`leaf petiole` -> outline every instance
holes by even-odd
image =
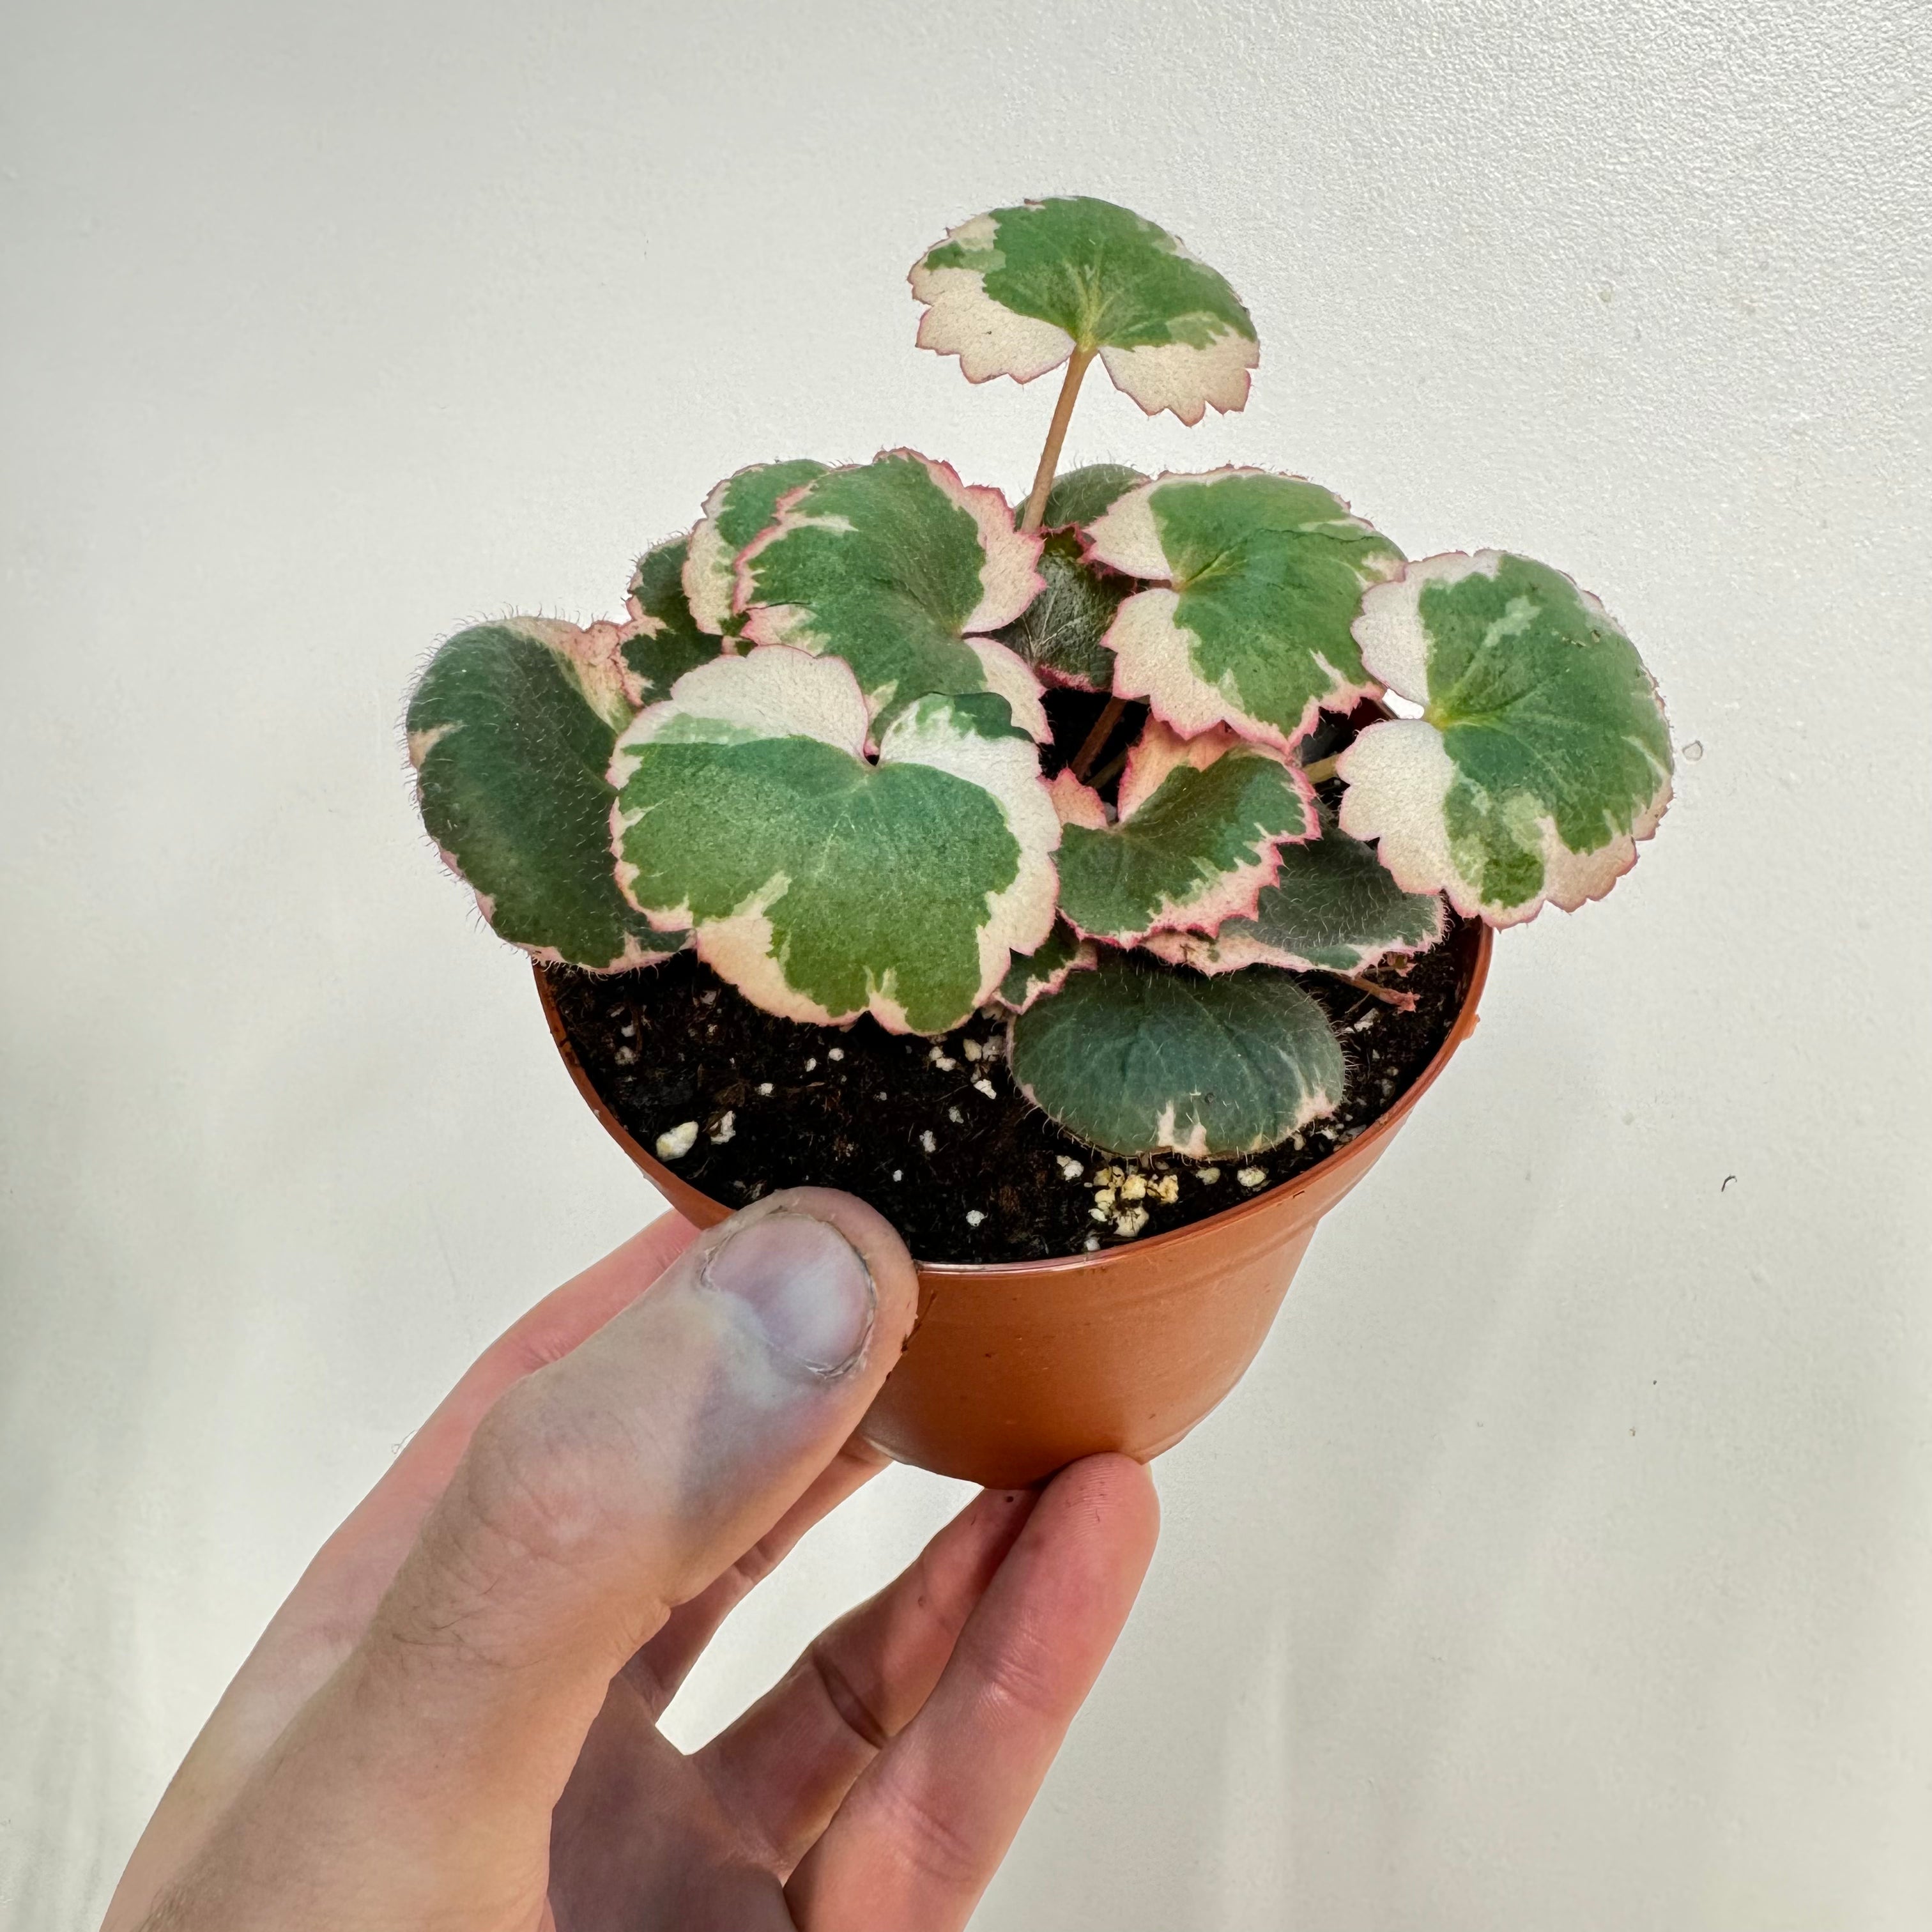
[[[1109,698],[1071,762],[1070,767],[1075,777],[1085,782],[1088,770],[1108,744],[1125,710],[1126,700],[1114,694]]]
[[[1096,351],[1076,347],[1070,357],[1065,378],[1054,411],[1032,488],[1024,511],[1020,526],[1022,532],[1030,534],[1040,530],[1072,412],[1083,377]]]

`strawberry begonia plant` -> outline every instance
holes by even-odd
[[[758,1006],[802,1023],[942,1034],[985,1009],[1006,1012],[1012,1076],[1064,1129],[1114,1155],[1235,1156],[1271,1147],[1336,1108],[1346,1076],[1342,1049],[1305,977],[1396,965],[1443,939],[1448,907],[1500,927],[1602,896],[1630,866],[1670,802],[1672,751],[1657,690],[1632,645],[1594,598],[1544,564],[1490,549],[1411,561],[1334,493],[1302,478],[1244,467],[1151,478],[1114,464],[1056,473],[1079,386],[1094,360],[1148,414],[1240,410],[1258,354],[1252,321],[1227,282],[1159,227],[1110,203],[1077,197],[1002,208],[956,226],[912,269],[922,346],[953,356],[972,382],[1066,370],[1036,476],[1022,506],[908,448],[848,466],[802,459],[753,465],[717,485],[694,530],[638,561],[622,622],[506,619],[452,636],[423,675],[407,716],[424,822],[498,933],[543,960],[610,974],[689,948]],[[1046,698],[1052,690],[1088,694],[1076,742],[1057,743]],[[1388,700],[1334,757],[1313,757],[1329,718]]]

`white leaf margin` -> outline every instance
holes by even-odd
[[[667,699],[640,712],[617,741],[608,777],[620,795],[611,811],[611,840],[619,888],[656,930],[690,929],[698,956],[764,1010],[806,1024],[848,1025],[857,1015],[836,1015],[789,984],[772,950],[769,908],[789,886],[784,874],[776,874],[724,918],[694,924],[689,907],[644,907],[634,894],[638,868],[622,856],[623,835],[637,815],[624,812],[621,795],[644,747],[656,742],[736,743],[790,736],[814,738],[864,762],[870,716],[856,677],[844,660],[782,645],[760,645],[739,656],[722,656],[684,674]],[[1052,928],[1059,891],[1053,858],[1061,830],[1033,743],[1021,736],[985,736],[954,718],[952,698],[934,694],[916,700],[886,730],[876,764],[924,764],[974,784],[993,798],[1020,850],[1015,879],[1005,890],[987,896],[987,916],[976,932],[980,981],[973,1006],[983,1006],[1000,985],[1014,955],[1035,952]],[[871,989],[867,1010],[890,1032],[912,1032],[887,977]]]
[[[1228,920],[1254,916],[1262,893],[1280,874],[1281,847],[1313,838],[1320,828],[1314,788],[1299,766],[1274,748],[1220,728],[1185,739],[1156,717],[1150,717],[1127,755],[1112,812],[1097,794],[1064,769],[1051,783],[1050,790],[1063,824],[1102,832],[1125,829],[1173,772],[1184,767],[1204,772],[1230,754],[1266,759],[1283,772],[1301,808],[1304,829],[1300,835],[1270,835],[1258,858],[1220,874],[1215,890],[1181,903],[1164,898],[1148,927],[1133,934],[1088,933],[1063,907],[1062,916],[1082,939],[1160,952],[1154,938],[1175,931],[1212,934]]]
[[[1012,1016],[1025,1012],[1041,999],[1059,992],[1074,971],[1094,970],[1100,962],[1100,950],[1094,942],[1082,938],[1066,958],[1042,976],[1028,973],[1024,992],[1018,1001],[1009,998],[1003,988],[1009,974],[1002,975],[1000,983],[992,996],[992,1004]],[[1018,957],[1012,964],[1024,964],[1024,957]]]
[[[1350,836],[1375,842],[1381,861],[1403,891],[1443,893],[1459,914],[1502,928],[1533,920],[1546,902],[1570,914],[1604,896],[1636,864],[1638,844],[1652,837],[1672,800],[1672,778],[1668,771],[1630,828],[1590,853],[1575,853],[1563,842],[1549,813],[1536,818],[1545,875],[1542,890],[1518,906],[1488,904],[1454,859],[1444,808],[1447,794],[1460,774],[1436,726],[1420,717],[1370,724],[1338,757],[1335,771],[1346,786],[1337,816]],[[1418,609],[1422,590],[1430,585],[1454,584],[1474,573],[1496,576],[1508,554],[1483,548],[1472,553],[1448,552],[1408,562],[1399,576],[1369,590],[1353,629],[1366,666],[1389,690],[1419,706],[1427,703],[1429,639]],[[1568,578],[1585,609],[1623,634],[1600,600]],[[1661,713],[1655,682],[1646,667],[1645,675]]]
[[[1253,716],[1242,707],[1232,674],[1211,684],[1196,669],[1190,640],[1196,634],[1177,620],[1180,596],[1161,541],[1150,500],[1154,492],[1168,483],[1210,484],[1233,478],[1272,478],[1334,493],[1305,478],[1246,466],[1229,465],[1200,472],[1165,472],[1118,499],[1084,534],[1084,560],[1151,584],[1124,599],[1101,642],[1115,654],[1114,692],[1148,702],[1154,715],[1184,736],[1195,736],[1221,725],[1245,739],[1290,753],[1325,711],[1346,712],[1364,699],[1380,695],[1380,683],[1353,681],[1317,651],[1310,653],[1333,681],[1330,694],[1311,699],[1292,731]],[[1372,524],[1352,512],[1310,528],[1380,534]],[[1401,566],[1394,558],[1388,560],[1391,572]]]
[[[923,255],[908,276],[913,294],[926,308],[916,335],[917,346],[940,355],[956,356],[967,380],[978,385],[1003,375],[1026,384],[1065,363],[1078,346],[1074,338],[1057,324],[1011,310],[986,291],[984,272],[962,266],[928,268]],[[1198,424],[1209,406],[1221,414],[1244,410],[1251,392],[1250,372],[1259,364],[1259,342],[1224,326],[1204,348],[1177,343],[1132,348],[1100,344],[1096,352],[1112,382],[1150,417],[1168,410],[1188,427]],[[934,249],[957,242],[976,250],[995,243],[998,225],[989,211],[950,229]],[[1209,267],[1168,232],[1176,256],[1203,267]]]
[[[952,227],[912,268],[908,279],[915,298],[926,306],[915,337],[918,346],[943,356],[956,356],[967,380],[977,385],[1004,375],[1024,385],[1066,362],[1076,345],[1072,335],[1054,323],[1012,310],[986,292],[983,272],[964,267],[927,268],[926,256],[949,243],[958,242],[976,251],[994,244],[999,224],[989,211]]]
[[[686,562],[682,570],[682,585],[694,623],[700,631],[722,637],[734,609],[736,552],[727,544],[718,525],[732,485],[749,472],[766,466],[747,465],[716,484],[702,501],[700,520],[689,533]]]
[[[1012,506],[996,487],[966,484],[951,464],[907,447],[880,450],[872,460],[909,460],[920,463],[943,494],[974,520],[980,546],[980,601],[961,624],[962,641],[980,658],[987,688],[1006,699],[1016,723],[1039,744],[1051,736],[1040,680],[1019,654],[983,633],[1001,629],[1018,618],[1046,585],[1036,567],[1045,536],[1020,532],[1014,526]],[[813,526],[844,532],[854,528],[848,518],[812,513],[804,501],[817,484],[843,470],[830,470],[779,498],[773,522],[736,556],[731,611],[744,617],[742,638],[746,645],[786,645],[817,653],[827,648],[828,640],[813,627],[813,613],[800,604],[758,604],[752,566],[758,556],[794,530]]]

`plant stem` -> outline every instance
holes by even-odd
[[[1129,755],[1129,748],[1124,747],[1111,758],[1085,782],[1096,790],[1101,790],[1111,782],[1122,773]]]
[[[1086,370],[1096,351],[1076,348],[1070,356],[1063,386],[1050,422],[1047,436],[1020,526],[1022,532],[1032,533],[1040,529],[1077,395]]]
[[[1333,976],[1355,989],[1391,1006],[1399,1012],[1408,1012],[1414,1011],[1418,1004],[1416,994],[1384,986],[1363,976],[1334,970]]]
[[[1312,784],[1318,784],[1336,776],[1340,754],[1313,762],[1302,767],[1303,774]]]
[[[1088,771],[1110,739],[1125,709],[1126,700],[1118,695],[1111,696],[1070,765],[1076,778],[1084,782]]]

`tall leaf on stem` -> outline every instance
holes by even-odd
[[[1244,408],[1258,351],[1252,320],[1225,278],[1190,254],[1177,237],[1127,209],[1090,196],[1034,200],[978,215],[951,230],[910,271],[912,292],[926,308],[917,336],[921,346],[959,358],[963,373],[976,383],[1005,374],[1024,383],[1066,362],[1068,368],[1022,524],[1029,531],[1040,527],[1071,413],[1087,368],[1097,356],[1116,385],[1150,416],[1166,409],[1192,425],[1211,406],[1223,412]]]

